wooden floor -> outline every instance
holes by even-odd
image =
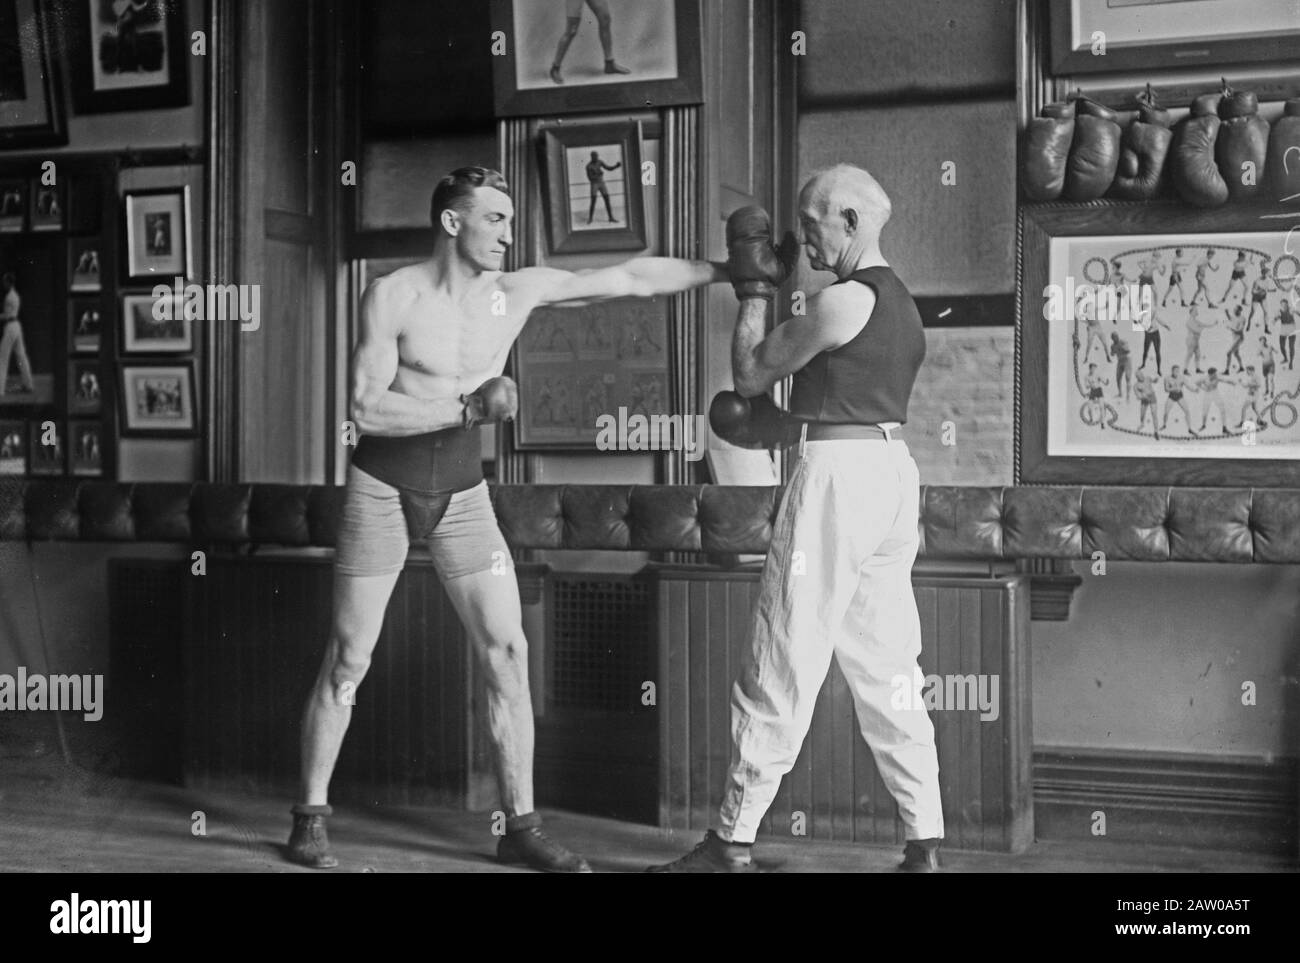
[[[314,872],[283,861],[280,848],[288,835],[290,800],[236,793],[214,794],[97,774],[48,754],[38,758],[0,758],[0,872],[47,871],[90,872]],[[495,843],[488,814],[389,808],[339,810],[331,820],[330,832],[341,866],[335,872],[521,872],[498,865],[491,859]],[[1040,842],[1018,856],[943,850],[944,870],[955,872],[1081,873],[1098,872],[1279,872],[1294,868],[1277,859],[1196,849],[1133,846],[1101,840],[1091,843]],[[548,828],[557,839],[585,854],[596,872],[639,872],[649,863],[675,858],[698,842],[698,834],[668,833],[653,827],[565,812],[546,812]],[[889,872],[900,856],[896,848],[794,840],[759,844],[755,855],[765,869],[778,872]],[[206,814],[206,836],[193,835],[192,813]]]

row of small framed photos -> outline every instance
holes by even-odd
[[[183,306],[174,298],[168,306],[172,310],[156,312],[153,293],[128,293],[120,295],[121,338],[119,345],[122,354],[188,354],[194,350],[192,322],[183,319]],[[68,299],[68,346],[71,354],[97,354],[101,351],[105,308],[104,298],[73,295]]]
[[[0,475],[60,476],[65,475],[99,477],[104,475],[105,453],[105,428],[99,421],[71,419],[63,422],[51,420],[7,420],[0,420]]]

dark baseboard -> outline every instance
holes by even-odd
[[[1035,750],[1033,766],[1036,839],[1081,841],[1095,838],[1096,812],[1105,815],[1105,836],[1108,840],[1263,853],[1294,858],[1299,854],[1297,826],[1300,803],[1300,764],[1295,758],[1279,758],[1267,763],[1261,758],[1157,752],[1059,748]]]

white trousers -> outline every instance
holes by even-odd
[[[750,658],[733,688],[731,764],[716,831],[723,839],[750,844],[786,773],[793,767],[810,726],[817,696],[835,656],[850,687],[861,731],[885,783],[898,805],[908,840],[944,836],[934,732],[928,713],[918,708],[897,709],[896,679],[915,680],[907,704],[920,708],[923,679],[917,661],[921,648],[920,624],[910,574],[918,550],[919,470],[903,440],[818,440],[805,443],[781,504],[761,578],[761,593],[753,624]]]
[[[0,393],[7,392],[11,356],[16,355],[18,368],[22,386],[30,390],[34,390],[34,384],[30,365],[25,347],[21,325],[17,320],[6,321],[0,341]]]

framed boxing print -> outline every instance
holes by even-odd
[[[193,360],[172,362],[123,361],[119,364],[122,436],[175,437],[196,437],[198,424]]]
[[[27,475],[27,422],[16,420],[0,420],[0,475]]]
[[[1188,70],[1234,64],[1294,61],[1294,52],[1300,44],[1300,25],[1293,0],[1255,0],[1245,5],[1237,0],[1062,0],[1050,6],[1051,63],[1054,75],[1114,72],[1143,72],[1165,68]]]
[[[80,114],[187,106],[190,101],[188,65],[190,40],[185,27],[182,0],[67,0],[66,45],[72,80],[73,107]]]
[[[491,13],[496,115],[501,117],[644,109],[703,102],[700,51],[701,35],[700,0],[546,0],[491,0]]]
[[[0,5],[0,149],[9,149],[67,144],[59,71],[52,69],[51,39],[47,29],[47,18],[41,0],[8,0]]]
[[[1130,484],[1263,487],[1300,485],[1300,366],[1296,362],[1300,250],[1285,219],[1228,209],[1208,212],[1172,203],[1137,206],[1050,204],[1021,209],[1016,368],[1016,483],[1021,484]]]
[[[161,280],[170,281],[176,277],[189,278],[193,274],[191,246],[189,235],[190,213],[190,194],[188,186],[173,188],[130,191],[125,193],[125,239],[126,247],[125,270],[128,280],[138,282]]]
[[[641,185],[641,128],[639,122],[630,121],[621,123],[564,126],[543,129],[543,191],[545,195],[551,254],[568,254],[610,251],[640,251],[647,247],[644,201]]]

